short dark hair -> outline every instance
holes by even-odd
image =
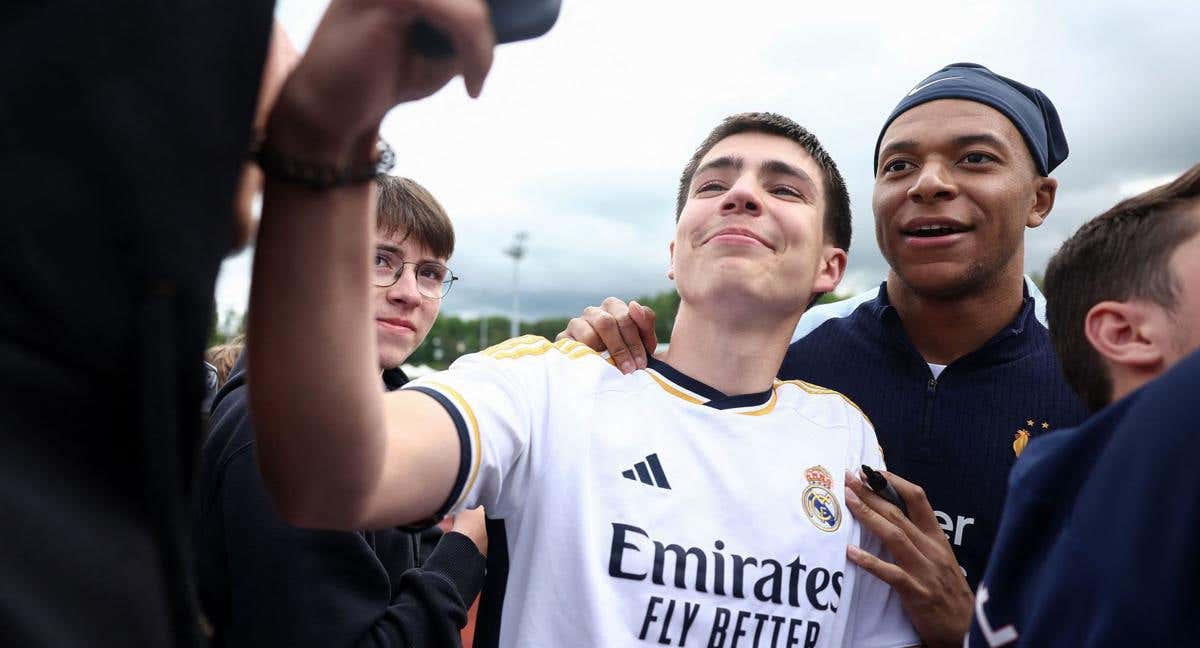
[[[390,237],[402,232],[406,241],[410,238],[428,248],[435,257],[447,259],[453,254],[455,239],[453,227],[445,211],[435,198],[420,184],[410,179],[396,176],[378,175],[375,180],[378,190],[377,219],[377,230],[382,236]]]
[[[1092,411],[1101,409],[1110,402],[1112,390],[1112,380],[1099,353],[1092,347],[1085,335],[1085,318],[1091,307],[1103,301],[1148,300],[1170,310],[1175,307],[1179,286],[1169,267],[1169,261],[1175,249],[1200,231],[1200,219],[1188,216],[1188,210],[1200,195],[1200,167],[1199,163],[1172,182],[1123,201],[1085,224],[1065,242],[1049,262],[1045,277],[1048,322],[1053,344],[1069,384]]]
[[[831,240],[836,247],[848,252],[851,241],[851,212],[849,195],[844,181],[833,159],[823,147],[815,135],[787,117],[770,112],[750,112],[729,116],[710,132],[695,152],[681,174],[677,197],[676,216],[678,220],[687,201],[690,183],[702,159],[721,140],[740,133],[753,132],[782,136],[797,143],[807,152],[820,168],[824,177],[823,190],[826,206],[824,225],[827,240]]]

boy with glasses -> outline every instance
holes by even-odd
[[[244,354],[214,401],[211,433],[202,449],[198,507],[195,526],[200,594],[218,646],[457,646],[467,609],[481,587],[487,539],[480,511],[465,511],[456,517],[452,532],[443,536],[435,529],[417,533],[394,528],[361,532],[318,532],[294,528],[281,519],[272,507],[254,462],[254,434],[248,412],[246,359]],[[381,384],[391,391],[408,381],[399,366],[423,340],[436,319],[442,300],[456,278],[445,265],[455,246],[452,225],[437,200],[415,181],[382,175],[374,181],[379,193],[373,280],[375,331]],[[312,344],[336,345],[336,340],[312,339]]]

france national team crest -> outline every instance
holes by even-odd
[[[824,532],[834,532],[839,528],[842,518],[839,504],[831,490],[833,483],[832,477],[828,470],[819,465],[808,468],[804,473],[809,484],[802,493],[803,510],[815,527]]]

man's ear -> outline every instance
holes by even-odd
[[[674,253],[675,243],[673,239],[669,245],[669,265],[668,270],[666,275],[668,279],[673,281],[675,279],[674,272]]]
[[[1027,218],[1026,226],[1031,228],[1040,226],[1048,216],[1054,205],[1058,183],[1056,179],[1048,177],[1038,177],[1035,181],[1035,193],[1034,202]]]
[[[1146,311],[1149,305],[1138,302],[1103,301],[1093,306],[1085,316],[1084,331],[1089,343],[1108,363],[1139,371],[1153,370],[1164,361],[1162,350],[1146,329],[1149,324]]]
[[[820,264],[817,270],[812,290],[813,294],[832,293],[842,279],[847,262],[847,254],[843,249],[827,245],[823,247]]]

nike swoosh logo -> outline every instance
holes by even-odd
[[[910,97],[916,94],[926,88],[937,83],[950,80],[962,79],[965,77],[957,76],[953,76],[951,77],[945,77],[928,82],[913,89],[908,95]]]

